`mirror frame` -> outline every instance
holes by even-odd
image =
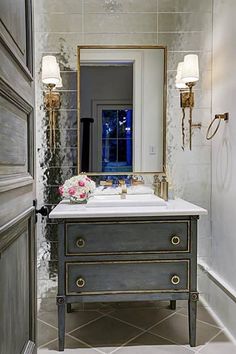
[[[154,175],[166,173],[166,124],[167,119],[166,115],[167,107],[167,47],[160,45],[98,45],[78,45],[77,48],[77,165],[78,173],[85,173],[90,176],[111,175],[144,175],[150,174]],[[163,160],[162,171],[154,171],[150,172],[146,171],[140,172],[141,171],[125,172],[96,172],[80,171],[80,51],[83,49],[164,49],[164,70],[163,95]]]

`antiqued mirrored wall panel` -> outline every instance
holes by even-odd
[[[135,172],[149,173],[162,172],[165,165],[166,107],[166,48],[158,46],[146,47],[78,47],[78,140],[78,159],[79,171],[94,174],[131,174]]]

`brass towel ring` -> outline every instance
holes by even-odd
[[[219,128],[220,124],[222,120],[227,121],[228,121],[229,117],[229,113],[225,113],[223,114],[216,114],[214,118],[211,122],[209,126],[207,131],[206,138],[207,140],[211,140],[216,134]],[[217,119],[218,121],[218,123],[214,132],[210,135],[209,134],[213,124]]]

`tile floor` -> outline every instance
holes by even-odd
[[[79,305],[73,305],[73,309],[72,313],[66,315],[66,332],[65,349],[64,354],[109,354],[113,353],[120,354],[190,354],[196,353],[203,354],[236,354],[236,347],[230,341],[225,334],[223,329],[215,322],[205,307],[199,303],[198,308],[197,335],[197,348],[191,348],[188,344],[188,327],[186,301],[178,301],[176,311],[173,311],[168,308],[169,302],[122,303],[116,303],[106,304],[102,303]],[[58,353],[57,330],[57,314],[55,300],[51,299],[45,299],[41,302],[38,317],[38,354],[53,354]]]

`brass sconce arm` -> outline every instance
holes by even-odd
[[[189,122],[188,120],[189,126],[189,147],[191,151],[192,149],[192,129],[195,128],[201,128],[201,123],[193,124],[193,117],[194,97],[193,87],[195,84],[195,82],[186,83],[189,89],[189,91],[183,90],[180,94],[180,102],[182,110],[183,115],[182,116],[182,148],[184,151],[185,141],[185,130],[184,126],[185,114],[185,108],[189,108]]]
[[[58,92],[54,92],[53,89],[56,86],[52,84],[48,84],[47,87],[48,90],[44,93],[44,106],[45,110],[49,112],[49,129],[50,133],[49,140],[50,149],[55,151],[56,145],[56,111],[59,110],[60,106],[60,95]]]
[[[229,119],[229,113],[226,113],[222,114],[216,114],[214,118],[211,122],[209,126],[207,131],[206,138],[207,140],[211,140],[216,134],[220,126],[222,120],[226,121],[226,123]],[[218,122],[216,127],[213,133],[210,136],[210,131],[213,125],[216,120],[218,120]]]

